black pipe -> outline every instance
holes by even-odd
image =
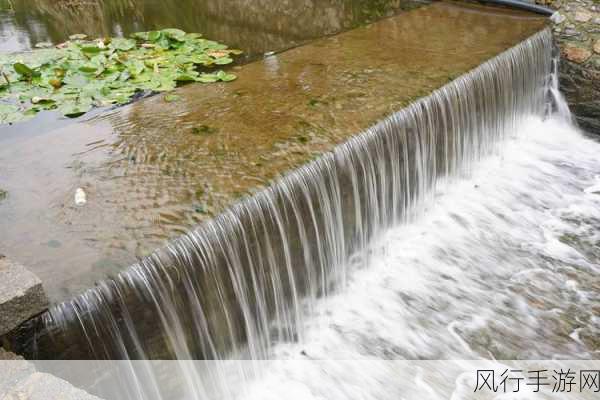
[[[525,1],[515,0],[479,0],[483,3],[487,3],[515,8],[532,12],[548,16],[554,15],[555,11],[547,7],[531,3]]]

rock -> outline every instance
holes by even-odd
[[[18,356],[13,353],[8,352],[0,348],[0,369],[2,372],[0,375],[0,398],[3,398],[1,394],[5,393],[18,382],[26,378],[35,372],[35,368],[21,357]]]
[[[551,16],[551,20],[556,24],[560,24],[564,22],[566,19],[566,17],[562,14],[560,12],[556,12]]]
[[[84,391],[76,388],[66,381],[49,374],[37,372],[33,364],[14,354],[5,351],[0,347],[0,399],[5,400],[90,400],[101,400]]]
[[[587,22],[591,20],[593,16],[592,14],[586,11],[576,11],[574,15],[574,20],[577,22]]]
[[[19,264],[12,262],[8,259],[0,255],[0,337],[12,330],[25,321],[47,309],[48,305],[48,301],[44,292],[41,281],[32,273]]]
[[[592,22],[597,25],[600,25],[600,18],[594,18],[594,20]]]
[[[567,45],[563,50],[563,54],[566,59],[573,62],[578,63],[583,63],[591,57],[592,53],[587,49],[570,45]]]
[[[600,40],[598,40],[594,43],[593,47],[593,51],[597,54],[600,54]]]
[[[577,37],[581,35],[578,31],[573,28],[568,28],[566,29],[565,29],[562,36],[568,38],[572,38]]]
[[[25,379],[21,381],[4,393],[3,400],[19,400],[23,399],[32,400],[98,400],[100,399],[87,393],[82,390],[76,388],[66,381],[45,373],[35,372]]]

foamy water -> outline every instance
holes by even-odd
[[[391,230],[371,250],[371,267],[350,273],[348,290],[320,303],[314,316],[307,321],[306,341],[299,344],[280,344],[274,348],[273,359],[286,360],[273,362],[247,395],[251,398],[335,399],[439,398],[431,372],[426,380],[419,378],[419,363],[378,362],[374,360],[593,359],[599,357],[600,309],[600,251],[598,235],[600,220],[600,144],[584,137],[565,121],[533,119],[495,155],[478,164],[471,175],[443,183],[422,214],[414,223]],[[459,398],[466,389],[457,383],[454,388],[445,388]],[[404,375],[409,364],[414,375],[409,379]],[[414,393],[406,388],[409,382]]]

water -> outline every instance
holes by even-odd
[[[194,363],[183,360],[163,362],[171,375],[178,375],[188,398],[297,399],[395,399],[448,398],[458,399],[489,398],[472,393],[477,368],[557,368],[562,365],[598,369],[597,363],[539,361],[528,363],[494,360],[593,360],[599,357],[600,255],[598,224],[600,220],[600,144],[577,131],[550,74],[553,63],[547,58],[547,67],[541,67],[539,75],[553,101],[549,104],[536,97],[528,110],[510,123],[488,148],[478,141],[477,149],[486,149],[484,153],[472,152],[459,163],[444,163],[453,172],[444,178],[432,171],[425,182],[420,181],[423,196],[405,197],[390,204],[406,204],[390,224],[380,218],[377,226],[369,225],[368,244],[348,258],[340,257],[336,278],[338,290],[330,291],[326,297],[297,300],[307,307],[300,312],[291,308],[269,325],[284,332],[292,324],[298,337],[276,337],[263,353],[252,353],[252,344],[228,357],[277,360],[272,362]],[[468,91],[470,82],[489,67],[503,68],[502,60],[515,60],[523,51],[543,57],[551,57],[546,31],[459,82]],[[536,395],[526,387],[519,396],[501,398],[593,398],[592,393],[552,394],[551,386]],[[153,366],[135,361],[118,367],[137,374],[138,384]],[[130,398],[162,398],[147,385],[141,392],[129,391]],[[370,208],[369,221],[382,212],[383,208]],[[380,194],[366,197],[374,202],[388,198]],[[292,321],[302,313],[301,329]],[[84,308],[81,299],[69,305]],[[65,308],[52,310],[55,319]],[[164,309],[169,322],[178,321]],[[425,152],[414,160],[428,159]],[[437,95],[446,95],[447,87]]]
[[[370,267],[354,272],[345,292],[320,302],[313,317],[308,320],[304,343],[276,345],[270,357],[279,361],[269,364],[261,378],[253,382],[245,398],[277,399],[283,396],[301,399],[365,399],[420,398],[472,398],[474,370],[485,364],[477,361],[394,361],[399,360],[596,360],[600,354],[600,321],[598,314],[600,303],[600,244],[598,230],[600,219],[600,161],[597,156],[600,143],[581,134],[563,115],[544,120],[535,116],[520,126],[505,142],[499,152],[479,162],[468,174],[442,182],[420,218],[413,223],[388,230],[373,247]],[[575,389],[571,395],[549,393],[553,383],[550,379],[550,387],[545,394],[521,393],[522,398],[590,398]],[[542,361],[535,364],[552,370],[552,362]],[[453,370],[467,371],[461,380]],[[516,364],[498,362],[505,367]]]
[[[596,156],[600,143],[584,137],[571,125],[561,120],[532,118],[507,140],[501,152],[477,163],[471,174],[442,183],[421,217],[413,223],[388,230],[373,247],[370,267],[355,272],[343,293],[319,303],[318,312],[309,320],[305,343],[278,346],[273,352],[276,358],[286,359],[304,352],[307,359],[489,359],[596,359],[599,354],[600,321],[598,317],[600,273],[600,250],[597,231],[600,199],[600,162]]]
[[[85,33],[92,37],[129,35],[134,32],[174,27],[191,32],[199,32],[210,38],[244,49],[248,58],[253,58],[267,52],[283,50],[322,36],[337,33],[422,4],[427,1],[401,0],[389,0],[367,1],[363,0],[289,1],[285,2],[266,0],[248,2],[237,0],[70,0],[65,1],[43,0],[1,0],[0,5],[0,52],[10,52],[28,50],[41,42],[59,43],[68,39],[70,34]]]
[[[268,358],[274,344],[281,342],[305,342],[305,315],[311,315],[320,302],[319,298],[331,296],[346,287],[348,277],[356,268],[370,266],[369,245],[391,227],[418,217],[434,192],[440,177],[453,176],[472,169],[481,158],[491,154],[532,115],[542,116],[547,113],[552,83],[552,40],[550,31],[546,29],[385,120],[311,163],[284,177],[267,189],[243,201],[120,274],[77,297],[54,307],[37,321],[44,328],[32,337],[29,350],[42,357],[48,350],[67,358],[144,359],[148,358],[177,359]]]
[[[248,368],[258,379],[243,377],[246,398],[399,398],[420,398],[424,390],[435,399],[445,387],[435,387],[435,369],[412,377],[420,392],[412,393],[398,384],[399,370],[392,360],[529,359],[593,359],[598,357],[599,251],[597,228],[600,215],[599,143],[582,136],[573,126],[556,84],[550,30],[544,30],[304,167],[282,178],[268,189],[244,201],[111,280],[53,308],[38,321],[42,328],[33,345],[34,352],[64,347],[65,355],[123,359],[168,358],[179,368],[187,398],[211,398],[210,385],[223,397],[231,396],[228,368],[201,371],[190,359],[304,360],[255,366],[252,362],[233,364],[233,370]],[[154,398],[156,386],[139,385],[132,398]],[[469,390],[457,379],[453,393],[464,394]],[[376,360],[391,360],[382,366]]]
[[[243,197],[258,192],[283,173],[295,169],[340,144],[409,104],[543,29],[547,20],[536,15],[463,3],[438,2],[323,39],[236,68],[237,80],[226,84],[188,85],[177,90],[179,101],[168,103],[159,95],[54,128],[47,113],[28,123],[0,129],[0,187],[9,193],[0,204],[0,249],[0,253],[25,265],[41,279],[52,304],[69,299],[110,276],[117,274],[153,251],[223,211]],[[73,199],[79,187],[88,195],[85,206],[77,207]],[[200,127],[209,127],[210,134],[197,134]]]

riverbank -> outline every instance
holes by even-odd
[[[600,134],[600,3],[592,0],[539,0],[538,3],[549,6],[558,11],[554,18],[555,23],[553,30],[557,43],[561,51],[562,59],[560,65],[560,78],[561,90],[565,95],[578,124],[585,131],[595,134]]]

